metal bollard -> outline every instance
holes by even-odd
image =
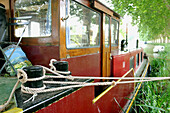
[[[44,76],[43,75],[43,68],[38,66],[29,66],[31,67],[26,67],[22,69],[27,73],[28,80],[30,78],[36,78]],[[25,83],[24,84],[25,87],[34,88],[38,88],[43,87],[43,80],[39,80],[37,81],[28,81]]]
[[[55,67],[57,71],[61,71],[66,72],[68,71],[68,62],[66,61],[57,61],[53,62],[53,64]],[[57,80],[62,81],[67,81],[67,79],[62,79],[64,78],[60,79],[54,79],[52,80],[59,81]],[[61,74],[67,76],[71,74]]]

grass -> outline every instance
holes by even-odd
[[[133,112],[140,113],[144,113],[142,112],[149,113],[169,113],[170,111],[170,102],[169,104],[170,98],[170,85],[169,80],[165,80],[163,81],[159,81],[149,82],[143,83],[138,95],[137,96],[133,106]],[[152,69],[150,75],[148,76],[157,77],[165,77],[169,76],[170,70],[169,63],[170,65],[170,57],[169,53],[170,49],[170,44],[151,44],[147,45],[147,48],[145,48],[145,52],[150,56],[150,64]],[[154,45],[164,45],[165,47],[165,51],[158,54],[160,55],[156,58],[155,58],[152,56],[153,52],[152,52]]]

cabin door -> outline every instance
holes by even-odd
[[[101,43],[102,47],[101,45],[102,49],[101,49],[102,51],[102,75],[103,77],[107,77],[111,76],[111,48],[110,44],[111,46],[110,41],[110,17],[105,14],[103,14],[103,25],[102,29],[103,27],[102,31],[103,30],[102,34],[103,34],[101,42],[102,44]]]

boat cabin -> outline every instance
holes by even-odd
[[[20,22],[24,23],[30,21],[28,25],[21,26],[17,25],[8,26],[8,33],[7,40],[11,42],[17,42],[20,38],[25,26],[26,28],[21,41],[20,45],[22,49],[25,53],[30,62],[34,65],[38,65],[49,66],[50,59],[55,59],[61,61],[68,61],[69,65],[69,69],[73,76],[82,76],[105,77],[122,77],[126,73],[132,68],[137,72],[141,66],[144,60],[144,53],[142,48],[137,48],[133,50],[121,51],[120,46],[119,33],[120,19],[120,15],[104,5],[98,0],[1,0],[0,3],[5,6],[6,14],[7,22]],[[82,94],[86,92],[90,94],[90,99],[93,99],[102,93],[102,92],[109,87],[90,87],[89,89],[85,89],[79,90]],[[123,91],[122,87],[115,89],[108,94],[115,93],[117,90],[122,97],[118,99],[120,103],[123,107],[127,101],[120,102],[124,95],[118,90]],[[117,107],[113,109],[110,102],[106,103],[108,105],[106,108],[102,108],[101,110],[112,111],[121,110]],[[102,106],[103,99],[109,100],[112,98],[108,95],[102,99],[102,101],[98,102],[99,106]],[[134,91],[134,84],[129,85],[129,91]],[[97,112],[97,108],[93,109],[94,105],[90,104],[91,110]],[[20,17],[24,19],[18,20],[14,19]],[[25,19],[23,17],[30,17],[30,20]],[[142,76],[139,74],[135,76]],[[126,96],[130,94],[125,94]],[[85,97],[89,98],[87,95]],[[77,93],[75,95],[79,95]]]

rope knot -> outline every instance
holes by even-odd
[[[71,75],[69,75],[68,78],[69,79],[73,81],[74,79],[75,78]]]
[[[23,83],[27,82],[28,76],[27,78],[27,74],[24,70],[20,69],[17,69],[17,77],[20,82]]]
[[[116,87],[115,86],[117,85],[115,81],[112,81],[112,86]]]

